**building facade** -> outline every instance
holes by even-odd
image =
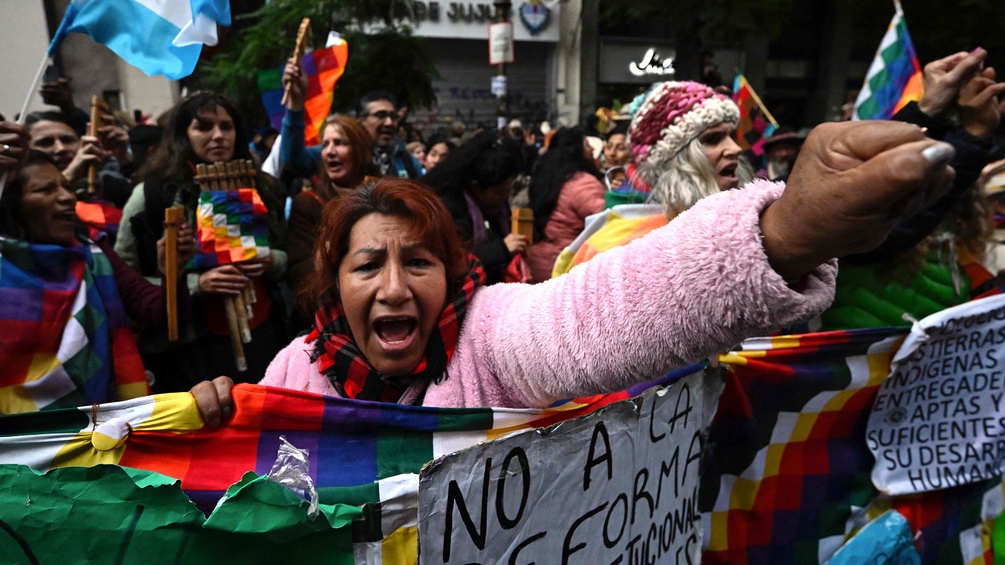
[[[489,63],[488,26],[495,21],[495,9],[491,1],[468,1],[452,2],[419,0],[415,3],[417,20],[413,33],[424,38],[439,75],[433,84],[438,103],[432,108],[414,110],[412,122],[421,129],[436,129],[458,119],[470,128],[490,126],[496,123],[498,106],[496,94],[492,90],[493,77],[498,76],[498,67]],[[554,94],[558,86],[559,47],[562,22],[561,15],[568,3],[517,0],[512,6],[514,62],[506,65],[507,117],[533,122],[554,118],[559,113]]]

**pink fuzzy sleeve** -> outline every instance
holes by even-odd
[[[763,181],[708,197],[664,227],[625,246],[609,250],[559,278],[536,285],[496,285],[481,290],[472,303],[446,385],[450,388],[450,405],[490,402],[498,406],[543,406],[559,399],[622,389],[725,350],[748,337],[764,335],[820,314],[833,300],[837,261],[826,262],[806,277],[801,292],[793,291],[769,265],[761,241],[760,212],[780,195],[785,186]]]
[[[273,386],[307,392],[319,393],[331,396],[340,396],[328,379],[319,373],[316,365],[311,363],[308,352],[310,346],[304,342],[304,337],[297,337],[287,346],[280,351],[266,369],[265,376],[258,384],[269,386]]]

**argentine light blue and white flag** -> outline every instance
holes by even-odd
[[[216,23],[231,26],[230,0],[72,0],[51,42],[48,52],[53,57],[67,33],[74,32],[86,34],[97,42],[105,45],[125,60],[150,76],[161,74],[174,81],[193,73],[203,45],[217,45]]]

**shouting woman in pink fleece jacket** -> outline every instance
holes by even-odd
[[[262,384],[364,399],[450,407],[496,406],[542,407],[562,398],[612,391],[657,376],[750,337],[811,317],[826,308],[833,296],[836,257],[877,247],[898,221],[936,200],[947,188],[954,172],[947,165],[952,147],[926,139],[920,127],[890,122],[858,122],[820,125],[807,140],[787,187],[763,181],[708,197],[664,227],[628,245],[605,253],[562,277],[534,286],[515,284],[480,287],[484,275],[468,259],[450,226],[449,215],[430,190],[406,180],[380,180],[326,206],[316,248],[318,271],[313,295],[322,301],[313,333],[287,346],[270,365]],[[193,390],[208,424],[215,425],[230,412],[229,378],[220,377]]]

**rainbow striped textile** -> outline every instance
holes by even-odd
[[[324,563],[414,563],[417,559],[418,473],[431,459],[531,428],[550,426],[641,394],[652,385],[641,385],[617,394],[578,399],[543,410],[478,408],[440,409],[351,400],[254,385],[234,387],[235,414],[217,431],[204,428],[191,394],[156,395],[118,403],[4,417],[0,421],[0,480],[0,524],[12,524],[25,543],[17,545],[0,535],[0,562],[22,550],[88,552],[85,561],[118,563],[122,554],[158,546],[160,562],[209,563],[227,553],[222,544],[231,543],[233,561],[256,560],[249,547],[260,553],[258,562],[313,555],[310,548],[324,548]],[[993,563],[992,528],[1005,507],[1005,489],[1001,477],[942,490],[899,496],[883,495],[870,480],[875,461],[864,438],[878,390],[908,329],[877,328],[749,339],[717,360],[730,368],[705,445],[699,501],[705,533],[704,563],[828,563],[840,549],[861,540],[867,525],[891,511],[903,517],[922,563],[972,564]],[[311,523],[302,516],[304,503],[260,479],[274,463],[281,436],[310,453],[310,470],[325,520]],[[160,488],[177,509],[169,512],[151,499]],[[208,519],[194,514],[189,498],[204,512],[214,509],[226,492],[226,500]],[[663,384],[701,368],[691,366],[652,384]],[[95,525],[113,515],[115,536]],[[68,534],[75,517],[83,515],[92,521]],[[298,514],[264,524],[259,518],[279,513]],[[219,510],[242,500],[252,506]],[[904,529],[890,533],[903,542]]]
[[[348,57],[348,43],[339,37],[334,45],[308,53],[301,59],[301,67],[308,80],[308,86],[305,103],[305,142],[307,146],[320,144],[320,129],[329,114],[334,94],[335,85],[344,72]],[[286,109],[281,103],[284,91],[282,83],[283,67],[276,69],[263,70],[258,72],[258,85],[263,103],[272,125],[276,130],[281,131]]]
[[[719,357],[731,367],[709,435],[701,504],[709,543],[702,558],[706,564],[741,564],[768,563],[823,564],[867,523],[892,509],[904,516],[919,541],[917,545],[923,563],[991,563],[990,527],[1005,505],[1002,479],[920,494],[890,497],[879,492],[870,480],[874,459],[865,442],[865,431],[876,395],[907,329],[880,328],[749,339],[738,350]]]
[[[197,228],[198,250],[190,265],[197,269],[207,269],[221,265],[262,258],[269,255],[268,211],[255,189],[245,188],[236,190],[214,191],[205,191],[200,194],[197,212]]]
[[[588,261],[598,254],[609,249],[624,245],[647,234],[652,231],[667,224],[668,220],[662,206],[657,204],[623,204],[617,205],[587,217],[584,229],[576,239],[560,253],[552,272],[552,279],[564,274],[575,266]]]
[[[349,563],[403,563],[417,560],[417,499],[419,470],[432,459],[485,441],[574,418],[640,394],[651,385],[643,385],[618,393],[578,399],[546,409],[441,409],[352,400],[255,385],[238,385],[232,390],[236,413],[217,430],[205,428],[190,393],[164,394],[97,406],[0,417],[0,475],[9,493],[33,486],[41,520],[48,517],[37,474],[15,464],[26,465],[36,470],[70,472],[72,467],[106,466],[74,481],[88,481],[97,493],[123,468],[152,472],[180,480],[181,489],[208,515],[234,483],[247,482],[246,472],[266,475],[274,465],[281,435],[297,447],[310,451],[310,474],[318,489],[318,501],[335,512],[338,507],[363,509],[351,529],[351,544],[324,548],[332,553],[324,562]],[[78,551],[100,552],[111,564],[117,554],[119,538],[86,528],[78,536],[91,535],[87,544],[78,540]],[[97,497],[95,512],[104,513],[135,503],[121,495],[123,489]],[[0,522],[22,520],[27,508],[20,503],[0,505]],[[73,491],[66,474],[53,475],[45,488]],[[266,552],[279,533],[273,532],[267,536],[244,541],[244,545],[263,543]],[[691,367],[661,380],[665,383],[701,368]],[[6,547],[0,534],[0,562]],[[164,562],[176,562],[167,554]],[[305,538],[315,542],[327,538]]]
[[[115,283],[111,263],[96,244],[79,244],[69,247],[26,243],[22,241],[0,238],[0,368],[0,414],[14,414],[104,402],[149,394],[145,373]]]
[[[77,201],[75,207],[75,212],[78,218],[91,230],[95,232],[103,232],[114,238],[117,235],[122,216],[122,210],[105,201],[99,201],[89,202]]]
[[[888,119],[909,102],[921,100],[923,92],[922,72],[905,22],[903,13],[899,0],[895,0],[895,13],[868,70],[864,83],[856,100],[852,120],[863,120]]]

